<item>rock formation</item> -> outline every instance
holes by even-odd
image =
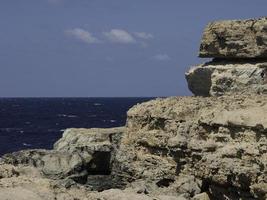
[[[262,19],[238,20],[218,21],[209,24],[205,29],[201,43],[199,55],[203,57],[228,58],[226,59],[235,58],[267,58],[267,18],[260,18]]]
[[[246,40],[248,25],[253,22],[253,30],[264,30],[265,19],[256,20],[217,22],[213,25],[209,25],[204,35],[201,47],[201,55],[214,56],[215,60],[190,70],[186,75],[189,86],[193,93],[201,96],[191,97],[179,97],[161,98],[137,105],[130,109],[127,114],[127,122],[125,127],[102,129],[69,129],[64,132],[63,136],[54,146],[54,150],[26,150],[4,155],[0,160],[0,200],[83,200],[87,199],[110,200],[136,200],[227,200],[263,200],[267,199],[267,103],[265,72],[267,64],[263,59],[266,46],[253,44],[254,39]],[[210,34],[221,31],[220,24],[227,28],[221,35],[227,39],[214,38]],[[239,39],[243,41],[238,42],[244,49],[231,45]],[[263,34],[259,37],[264,38],[263,32],[259,31],[254,34]],[[252,48],[258,48],[257,53],[253,53]],[[222,51],[220,40],[225,43]],[[235,57],[243,59],[232,59]]]
[[[201,43],[199,55],[202,57],[214,58],[213,61],[194,67],[185,75],[188,82],[189,88],[195,95],[204,96],[219,96],[224,94],[239,93],[246,93],[251,92],[257,94],[267,93],[267,18],[260,18],[262,19],[242,20],[222,21],[210,23],[205,29]]]
[[[213,60],[213,61],[194,67],[186,73],[186,78],[188,82],[188,86],[193,93],[198,96],[220,96],[226,94],[232,94],[241,93],[245,94],[249,93],[260,94],[267,94],[267,59],[266,62],[261,60],[257,61],[253,60],[242,60],[237,61],[221,60]]]

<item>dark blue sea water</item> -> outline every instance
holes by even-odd
[[[126,123],[126,113],[129,108],[138,103],[150,100],[152,98],[2,98],[0,101],[0,155],[24,149],[35,148],[40,148],[51,149],[53,144],[62,136],[64,129],[69,128],[87,128],[98,127],[102,128],[122,126]]]

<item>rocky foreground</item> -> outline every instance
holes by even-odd
[[[154,100],[134,106],[127,112],[127,122],[125,127],[102,129],[69,129],[64,132],[63,136],[54,146],[54,150],[27,150],[4,155],[0,160],[0,200],[121,200],[252,200],[267,200],[267,114],[266,75],[267,63],[262,59],[264,46],[261,42],[256,55],[251,51],[240,49],[235,49],[236,53],[231,54],[231,59],[221,58],[226,56],[227,48],[232,51],[232,43],[250,42],[245,48],[255,47],[254,40],[247,40],[237,34],[247,34],[243,30],[253,21],[253,31],[260,29],[262,38],[267,37],[264,33],[266,18],[257,20],[216,22],[215,25],[209,25],[204,33],[200,56],[214,56],[214,60],[210,62],[191,69],[186,75],[189,87],[197,97],[174,97]],[[216,38],[225,42],[225,46],[216,46],[216,48],[224,48],[223,52],[207,46],[212,43],[206,38],[213,38],[212,42],[217,45],[218,41],[213,41],[219,29],[221,36]],[[241,54],[242,59],[233,59],[234,54],[239,58]],[[243,51],[249,55],[245,59]]]
[[[54,150],[28,150],[5,155],[1,158],[0,175],[0,199],[77,199],[189,199],[265,199],[267,192],[267,117],[267,96],[261,95],[233,95],[235,96],[212,97],[207,98],[199,97],[177,97],[155,100],[135,106],[129,110],[126,128],[96,129],[72,129],[66,130],[63,136],[54,146]]]

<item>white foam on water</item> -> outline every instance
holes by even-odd
[[[71,115],[61,114],[56,115],[59,117],[64,117],[73,118],[77,118],[79,116],[73,115]]]
[[[23,146],[26,146],[29,147],[33,145],[26,143],[22,143]]]

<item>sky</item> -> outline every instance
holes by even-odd
[[[263,0],[227,0],[221,1],[213,0],[66,0],[0,0],[0,97],[141,97],[164,96],[179,96],[190,95],[184,75],[187,70],[192,66],[205,62],[207,60],[198,58],[198,51],[203,30],[207,23],[215,20],[257,18],[266,15],[267,1]]]

